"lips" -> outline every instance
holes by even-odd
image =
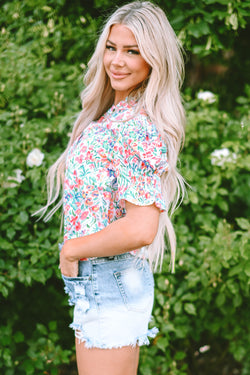
[[[110,73],[111,73],[112,78],[117,79],[121,79],[125,78],[129,75],[128,73],[116,72],[111,71]]]

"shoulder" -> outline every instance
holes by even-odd
[[[146,111],[143,107],[139,107],[137,102],[133,99],[129,100],[127,98],[116,105],[114,105],[104,114],[104,118],[106,118],[113,122],[123,123],[123,128],[126,128],[126,125],[131,126],[135,125],[146,127],[153,125],[153,124],[148,115]]]
[[[119,123],[119,131],[117,135],[118,139],[119,140],[135,149],[154,150],[160,152],[166,152],[166,145],[160,133],[156,124],[152,120],[144,107],[138,107],[138,103],[135,101],[128,101],[126,100],[112,106],[107,113],[107,115],[110,121],[115,123]]]
[[[140,139],[148,138],[152,140],[156,138],[161,138],[158,130],[156,125],[155,125],[147,114],[146,111],[142,108],[136,113],[135,113],[133,117],[127,119],[124,124],[123,129],[123,134],[132,135],[136,136]]]
[[[150,118],[144,109],[142,109],[137,113],[135,114],[133,118],[128,119],[123,125],[122,134],[123,139],[133,148],[137,148],[146,150],[154,152],[166,153],[167,151],[166,145],[156,125]]]
[[[160,173],[160,174],[168,169],[167,154],[167,147],[154,123],[150,119],[146,112],[143,109],[131,118],[124,122],[122,130],[118,138],[118,142],[120,147],[119,151],[124,150],[124,154],[126,158],[136,156],[139,160],[144,162],[144,164],[149,166]]]

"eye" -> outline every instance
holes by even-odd
[[[110,45],[106,45],[106,49],[110,51],[115,51],[115,47],[114,47]]]
[[[138,55],[141,53],[137,50],[131,49],[127,51],[129,52],[127,53],[134,55]]]

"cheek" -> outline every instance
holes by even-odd
[[[146,63],[145,64],[144,69],[145,75],[145,79],[148,75],[149,77],[150,71],[150,66]]]
[[[141,63],[140,68],[139,66],[138,72],[140,75],[140,76],[142,79],[143,80],[148,76],[150,72],[150,68],[148,64],[144,61],[145,62]]]
[[[109,64],[109,59],[106,52],[105,54],[104,52],[103,60],[103,64],[106,71],[107,69],[107,68]]]
[[[139,73],[141,74],[139,75],[143,75],[147,76],[149,74],[150,68],[149,64],[143,59],[141,57],[140,60],[135,62],[134,63],[134,70],[138,72]]]

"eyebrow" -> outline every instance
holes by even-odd
[[[138,48],[138,45],[125,45],[122,47],[127,48]],[[113,42],[109,40],[106,41],[115,46],[117,45]]]

